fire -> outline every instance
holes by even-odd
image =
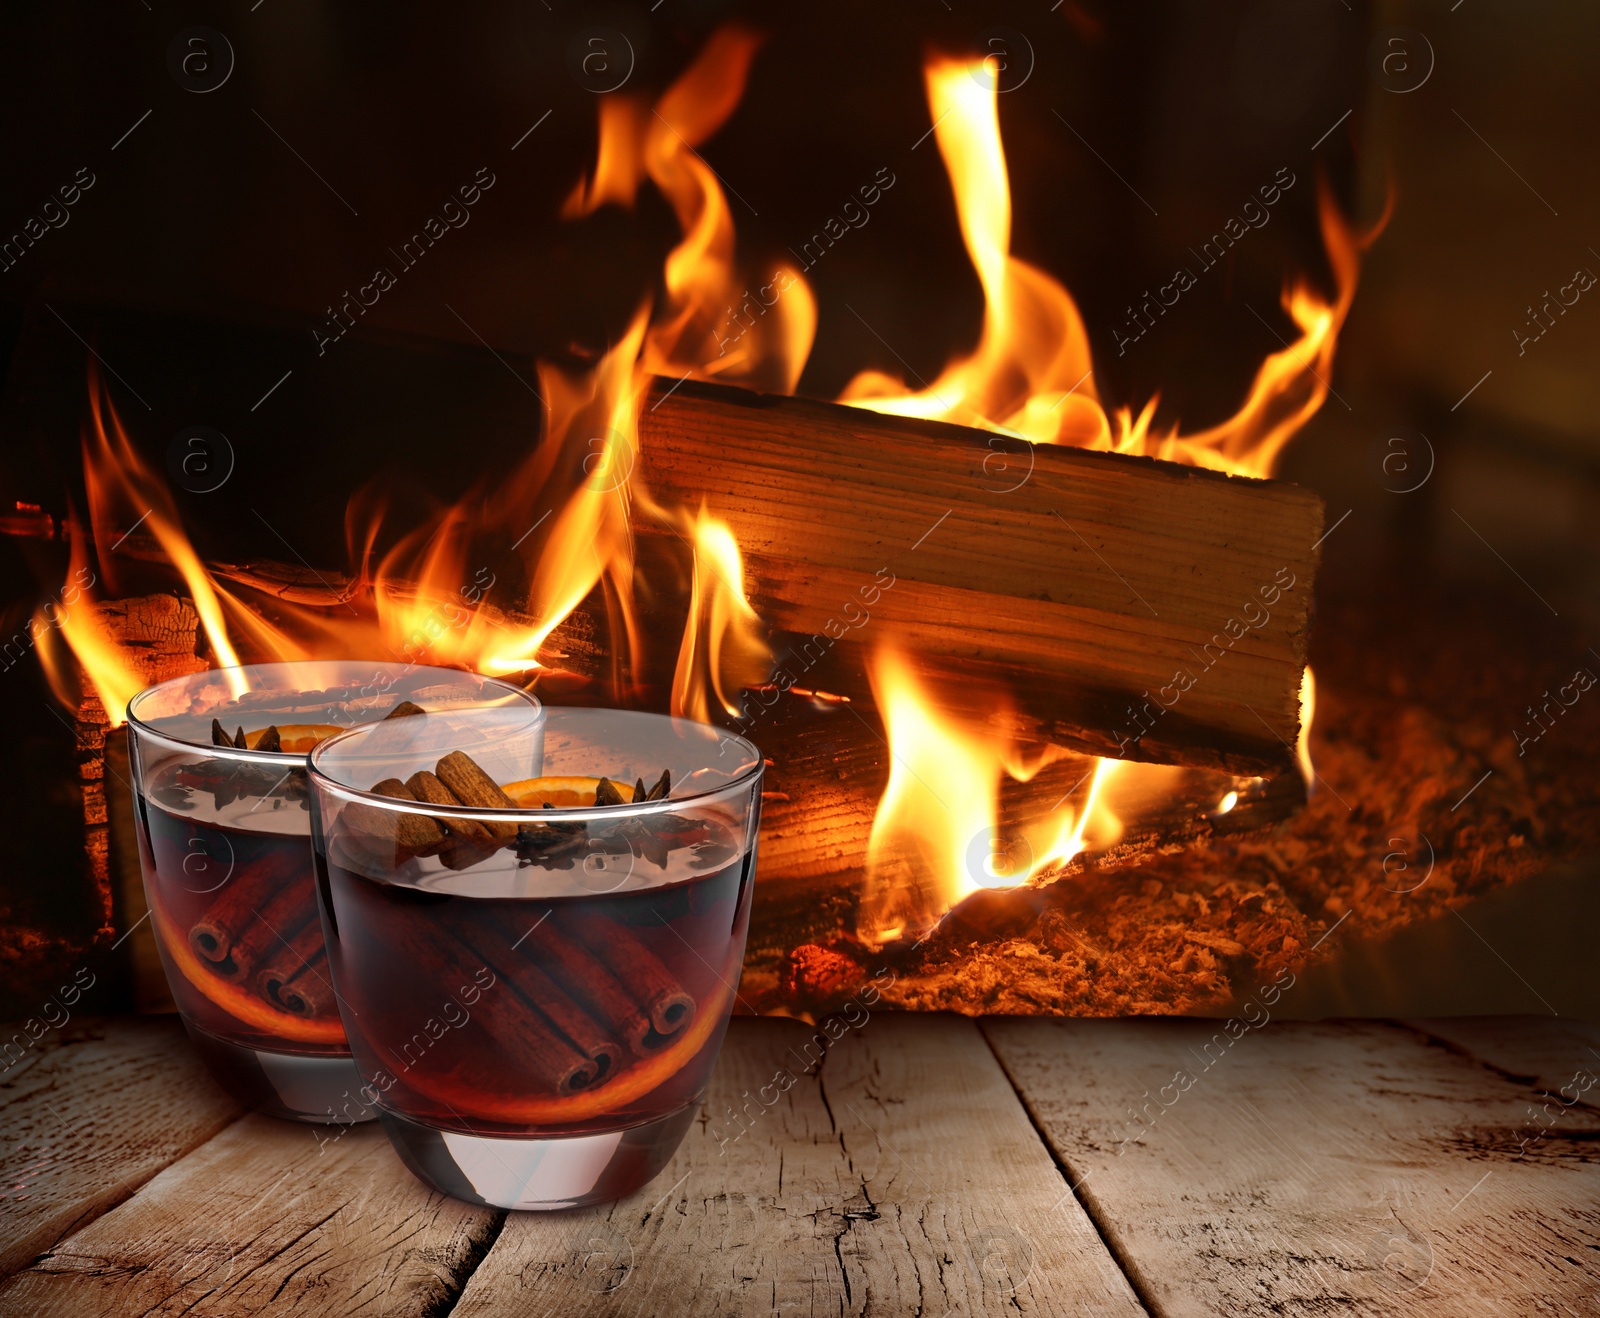
[[[1315,679],[1311,669],[1308,665],[1303,674],[1300,696],[1300,726],[1296,749],[1296,758],[1299,769],[1308,791],[1312,790],[1316,781],[1316,776],[1310,749],[1310,736],[1315,714]]]
[[[716,31],[691,66],[652,107],[640,98],[609,96],[602,101],[596,169],[568,198],[562,214],[575,219],[609,203],[631,208],[641,182],[648,176],[673,208],[683,236],[663,262],[664,293],[646,337],[643,365],[650,373],[742,384],[792,394],[811,350],[817,323],[817,305],[809,286],[793,266],[780,260],[762,272],[742,274],[735,260],[735,225],[716,173],[697,150],[719,130],[740,102],[760,37],[732,24]]]
[[[661,295],[641,306],[622,335],[591,365],[578,369],[540,362],[543,438],[515,470],[486,477],[460,499],[396,536],[388,525],[388,502],[376,487],[356,492],[345,517],[352,580],[309,602],[271,601],[274,624],[205,566],[186,535],[167,488],[143,463],[99,380],[90,373],[91,419],[83,452],[94,547],[109,582],[128,526],[149,532],[193,599],[218,667],[275,659],[390,657],[501,674],[537,674],[557,627],[598,587],[610,621],[614,681],[621,692],[642,646],[635,615],[634,517],[641,514],[684,534],[693,552],[689,609],[673,687],[673,707],[699,717],[733,707],[730,692],[738,682],[763,679],[769,658],[754,611],[745,599],[739,552],[728,529],[709,513],[657,507],[634,475],[639,416],[653,373],[691,374],[791,390],[808,356],[816,322],[816,305],[803,280],[787,265],[747,276],[734,261],[734,224],[716,175],[697,151],[732,115],[760,41],[744,28],[717,31],[693,64],[653,105],[618,95],[602,99],[596,170],[570,194],[561,214],[575,221],[605,205],[632,206],[647,179],[665,195],[682,227],[681,239],[665,259]],[[143,676],[85,609],[75,612],[60,632],[117,722]],[[488,603],[510,547],[522,557],[529,586],[516,616]],[[42,651],[58,693],[69,703],[77,682],[58,646]],[[88,550],[79,535],[73,541],[74,562]]]
[[[132,527],[153,538],[195,603],[215,663],[379,655],[505,674],[539,672],[562,620],[598,590],[606,603],[618,689],[640,649],[633,525],[650,520],[676,532],[689,547],[688,606],[670,698],[674,712],[700,719],[736,712],[733,691],[766,675],[770,659],[732,532],[709,511],[657,506],[634,473],[639,417],[654,375],[738,383],[787,393],[795,390],[817,330],[817,303],[803,277],[784,261],[755,266],[737,260],[734,218],[718,174],[700,153],[738,107],[760,42],[754,33],[734,24],[718,30],[683,75],[656,100],[616,93],[602,98],[595,169],[568,195],[560,214],[575,223],[606,205],[630,209],[647,183],[670,205],[681,234],[664,259],[660,284],[606,351],[583,369],[539,363],[544,433],[516,469],[487,477],[464,496],[396,537],[379,490],[358,491],[346,514],[351,576],[320,600],[271,601],[272,621],[201,562],[161,481],[143,464],[92,367],[84,456],[91,535],[104,579],[115,588],[117,554]],[[1012,255],[1010,183],[991,78],[974,77],[974,63],[936,56],[924,69],[934,135],[951,181],[960,231],[985,297],[980,341],[920,391],[879,370],[857,374],[841,397],[854,406],[999,430],[1028,440],[1147,455],[1243,475],[1269,475],[1284,446],[1326,400],[1337,338],[1352,303],[1361,252],[1377,233],[1356,234],[1323,189],[1319,216],[1336,292],[1329,299],[1304,279],[1292,281],[1282,296],[1297,337],[1264,359],[1238,412],[1219,425],[1186,434],[1155,425],[1156,401],[1108,410],[1099,395],[1087,330],[1073,298],[1056,278]],[[923,930],[976,889],[1020,885],[1117,841],[1140,802],[1171,790],[1177,770],[1092,759],[1058,805],[1039,819],[1002,821],[1007,790],[1068,759],[1064,749],[1021,745],[1006,729],[1004,692],[982,724],[946,715],[907,657],[887,646],[872,657],[869,674],[892,748],[889,780],[872,827],[858,931],[876,942]],[[58,627],[115,721],[142,679],[87,608]],[[489,603],[508,553],[520,554],[529,586],[515,614]],[[76,686],[60,646],[41,644],[41,654],[63,699]],[[1315,688],[1306,672],[1298,760],[1310,780],[1308,737]],[[71,571],[88,567],[89,535],[73,527]],[[1213,813],[1226,814],[1240,798],[1229,791]]]
[[[933,57],[924,70],[933,131],[952,184],[960,230],[986,299],[982,331],[976,351],[952,361],[930,386],[915,392],[884,371],[862,371],[847,385],[839,400],[882,412],[938,419],[1010,433],[1029,440],[1133,453],[1250,476],[1269,476],[1283,446],[1325,402],[1337,338],[1353,301],[1361,252],[1380,232],[1386,216],[1365,235],[1355,233],[1324,188],[1319,192],[1319,219],[1337,291],[1331,303],[1303,279],[1290,283],[1282,304],[1299,330],[1299,338],[1265,358],[1239,412],[1217,426],[1185,435],[1153,428],[1156,398],[1134,413],[1126,407],[1109,414],[1099,400],[1087,333],[1075,302],[1059,280],[1010,254],[1011,211],[1007,168],[999,128],[994,79],[983,76],[983,62]]]
[[[1112,427],[1096,398],[1087,333],[1072,296],[1050,275],[1010,255],[1011,208],[1008,176],[998,123],[993,79],[982,76],[982,64],[935,57],[926,65],[925,77],[935,137],[951,178],[962,236],[986,298],[979,346],[969,357],[954,359],[926,389],[911,393],[898,378],[873,370],[856,375],[841,395],[841,401],[883,412],[937,419],[1010,432],[1037,442],[1062,442],[1102,448],[1112,447]]]
[[[74,654],[114,727],[123,724],[128,703],[144,684],[114,639],[105,630],[94,615],[94,598],[86,592],[79,607],[58,613],[60,633],[71,653],[63,654],[55,638],[56,632],[42,608],[34,614],[34,627],[41,663],[56,697],[69,708],[77,709],[79,697],[71,660]],[[80,527],[70,524],[71,546],[67,581],[93,581],[88,561],[87,540]]]
[[[886,646],[874,653],[868,673],[890,744],[890,776],[872,826],[867,857],[867,886],[858,907],[858,933],[866,940],[882,942],[924,930],[949,908],[978,889],[1015,886],[1070,861],[1090,847],[1103,848],[1116,842],[1124,827],[1105,790],[1112,779],[1130,767],[1119,761],[1096,759],[1054,813],[1004,830],[999,826],[1002,782],[1026,782],[1067,754],[1051,746],[1029,762],[997,727],[1006,722],[1005,694],[994,692],[995,714],[980,725],[936,714],[936,701],[899,650]]]
[[[993,78],[982,77],[982,62],[932,57],[924,69],[932,129],[951,181],[960,231],[985,297],[983,324],[976,350],[952,360],[932,383],[917,391],[882,371],[863,371],[848,384],[839,401],[888,413],[949,421],[1009,433],[1027,440],[1138,454],[1248,476],[1270,476],[1284,446],[1326,401],[1337,338],[1353,301],[1361,252],[1383,227],[1387,214],[1365,235],[1356,234],[1322,187],[1318,214],[1336,290],[1331,301],[1302,278],[1289,283],[1282,301],[1299,337],[1264,360],[1238,412],[1217,426],[1187,434],[1154,427],[1155,398],[1135,413],[1124,407],[1109,413],[1099,399],[1087,332],[1074,300],[1058,280],[1010,253],[1011,202]],[[868,866],[873,900],[861,906],[860,933],[871,941],[922,930],[978,886],[1013,886],[1116,839],[1121,824],[1105,798],[1113,777],[1120,796],[1159,795],[1172,771],[1145,764],[1098,760],[1083,804],[1062,804],[1043,828],[1021,830],[1027,864],[1000,872],[973,859],[1000,826],[1000,787],[1005,777],[1024,779],[1016,767],[1023,750],[992,730],[968,728],[943,712],[891,650],[882,649],[873,660],[873,680],[892,749],[890,779],[874,820]],[[1308,785],[1315,779],[1308,750],[1315,682],[1305,671],[1297,761]],[[1234,809],[1239,794],[1230,791],[1219,800],[1217,815]],[[906,879],[907,855],[914,854],[920,882]]]
[[[765,642],[759,617],[745,596],[742,558],[733,532],[702,506],[697,516],[682,518],[693,549],[693,561],[689,619],[684,631],[673,681],[671,713],[706,722],[714,716],[713,703],[731,717],[740,715],[729,688],[761,682],[770,671],[772,655]]]
[[[119,576],[114,549],[137,531],[145,531],[157,541],[166,562],[178,572],[193,602],[217,666],[230,669],[241,663],[229,622],[256,646],[273,655],[296,659],[308,657],[307,650],[221,585],[202,562],[185,533],[169,490],[138,454],[91,359],[88,381],[90,415],[83,436],[83,457],[90,527],[102,579],[114,586]],[[128,699],[145,684],[136,667],[96,621],[91,597],[87,608],[69,616],[60,631],[101,700],[113,727],[123,723]],[[64,655],[47,645],[39,652],[54,691],[66,701],[77,684]],[[72,559],[67,580],[72,582],[87,565],[88,553],[84,526],[70,525]]]

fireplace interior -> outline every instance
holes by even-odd
[[[979,1013],[1230,1013],[1271,984],[1296,983],[1274,1013],[1600,1010],[1600,982],[1582,941],[1597,919],[1597,551],[1600,439],[1595,427],[1594,178],[1570,166],[1599,125],[1578,58],[1593,17],[1544,14],[1515,46],[1411,4],[1117,8],[1070,0],[1051,11],[828,10],[775,18],[747,6],[566,16],[490,6],[428,43],[321,14],[285,47],[250,42],[231,13],[195,17],[231,35],[238,65],[215,94],[193,95],[136,14],[107,19],[71,117],[43,115],[11,164],[13,199],[49,195],[84,166],[70,220],[6,258],[0,504],[6,590],[2,936],[7,1005],[26,1013],[88,966],[111,1007],[164,1005],[132,849],[122,730],[84,664],[82,624],[145,682],[224,661],[170,529],[240,611],[226,632],[244,661],[327,644],[346,657],[472,662],[453,646],[479,625],[522,638],[520,677],[550,701],[696,710],[750,736],[768,759],[761,865],[739,1010],[820,1017],[876,976],[891,1005]],[[933,419],[837,406],[869,369],[935,394],[952,360],[983,355],[996,302],[958,215],[924,64],[984,56],[946,94],[996,106],[1010,200],[1009,252],[1072,290],[1103,411],[1187,435],[1226,425],[1274,358],[1294,372],[1276,464],[1231,474],[1165,466]],[[559,379],[591,381],[679,291],[665,262],[687,228],[658,180],[605,185],[605,118],[686,125],[671,100],[710,46],[735,63],[747,44],[753,71],[716,126],[674,158],[704,164],[737,237],[720,297],[647,353],[637,436],[580,406],[568,450],[532,483]],[[1157,716],[1139,661],[1182,639],[1186,590],[1138,530],[1158,514],[1205,597],[1282,578],[1256,649]],[[897,774],[955,784],[967,753],[991,754],[995,825],[976,862],[1002,881],[939,886],[922,851],[874,851]],[[612,561],[553,613],[548,548],[573,508],[632,479],[678,512],[650,520],[634,498],[629,587]],[[1283,293],[1297,279],[1339,317],[1321,360]],[[810,353],[755,355],[813,301]],[[919,690],[937,718],[915,754],[894,701]],[[738,567],[713,557],[699,498],[737,532]],[[467,572],[418,581],[430,544],[448,542]],[[1348,271],[1328,236],[1331,212],[1366,244]],[[25,21],[70,46],[74,19],[52,12]],[[780,263],[809,289],[765,298]],[[1072,505],[1025,502],[1054,479]],[[597,35],[619,86],[596,83]],[[378,595],[409,625],[376,626]],[[587,545],[619,532],[599,511]],[[1534,81],[1560,113],[1516,93]],[[1050,832],[1065,802],[1075,839]]]

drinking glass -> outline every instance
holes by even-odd
[[[371,1120],[334,999],[313,882],[306,756],[317,741],[395,712],[427,711],[387,721],[392,729],[443,717],[443,711],[468,707],[497,708],[536,731],[542,711],[536,698],[506,683],[454,670],[375,662],[268,663],[209,671],[160,683],[133,697],[128,710],[135,817],[146,896],[166,976],[187,1031],[215,1077],[242,1101],[269,1115],[315,1122]],[[536,747],[528,761],[530,772],[539,765]]]
[[[542,771],[530,779],[513,715],[472,709],[435,722],[422,742],[385,723],[364,726],[321,744],[311,755],[312,820],[319,892],[339,1008],[370,1100],[400,1157],[429,1186],[468,1202],[518,1209],[564,1208],[624,1196],[652,1178],[670,1157],[697,1110],[727,1027],[744,952],[756,858],[763,761],[750,742],[704,724],[640,711],[545,708]],[[453,805],[434,785],[440,779],[466,804]],[[413,786],[411,801],[393,795],[396,782]]]

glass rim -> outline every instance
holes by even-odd
[[[130,698],[124,712],[127,728],[167,749],[185,752],[206,751],[214,758],[259,765],[300,767],[308,764],[311,752],[265,751],[190,740],[159,728],[135,712],[135,705],[155,692],[201,678],[248,670],[286,670],[298,667],[326,667],[336,664],[349,664],[403,672],[433,672],[454,674],[492,684],[519,698],[533,709],[530,724],[543,719],[544,705],[535,693],[495,677],[466,670],[431,665],[380,660],[284,660],[222,666],[175,676],[146,686]],[[325,739],[332,742],[368,724],[355,724]]]
[[[745,737],[702,721],[648,711],[605,709],[583,706],[540,706],[548,729],[549,714],[586,716],[614,713],[693,726],[715,733],[720,744],[736,744],[748,752],[751,762],[747,768],[715,787],[680,796],[609,806],[515,807],[481,807],[462,804],[444,806],[393,797],[348,785],[331,776],[316,763],[319,757],[342,742],[370,732],[375,723],[352,727],[320,743],[305,755],[308,777],[318,786],[347,799],[403,814],[522,824],[541,821],[562,822],[598,822],[669,813],[719,798],[760,780],[766,765],[760,750]]]

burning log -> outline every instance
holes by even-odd
[[[774,706],[770,718],[749,732],[768,758],[762,819],[760,871],[754,897],[747,965],[764,970],[778,966],[792,949],[855,928],[867,879],[868,841],[890,763],[879,720],[869,705],[790,693]],[[1222,838],[1261,832],[1292,818],[1305,804],[1304,784],[1295,770],[1267,779],[1237,777],[1206,770],[1162,769],[1162,795],[1128,810],[1116,843],[1038,874],[1035,884],[1080,879],[1087,871],[1139,865]],[[1016,838],[1023,823],[1083,800],[1083,784],[1093,765],[1089,757],[1071,756],[1006,792],[998,841]]]
[[[1146,459],[1053,445],[815,401],[684,382],[661,386],[642,414],[638,469],[654,495],[691,506],[703,499],[733,528],[757,586],[753,602],[769,624],[810,638],[805,654],[823,654],[871,619],[873,639],[893,634],[932,675],[987,678],[1010,685],[1037,738],[1095,754],[1259,775],[1290,767],[1296,738],[1312,586],[1323,519],[1321,500],[1309,489]]]

